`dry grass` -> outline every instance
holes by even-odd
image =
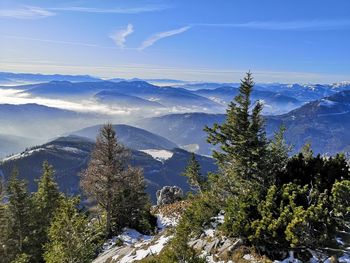
[[[152,207],[151,212],[154,214],[162,214],[163,216],[170,217],[181,217],[181,216],[185,210],[189,207],[190,203],[190,201],[186,200],[181,200],[183,201],[179,201],[172,204]]]

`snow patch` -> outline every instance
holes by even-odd
[[[294,252],[292,251],[289,252],[289,257],[281,261],[274,261],[274,263],[301,263],[303,262],[299,260],[294,257]]]
[[[167,150],[151,149],[148,149],[144,150],[140,150],[140,151],[152,156],[155,160],[162,161],[163,161],[167,160],[173,156],[173,152]]]
[[[321,100],[318,105],[318,106],[331,107],[332,107],[337,104],[336,102],[329,100],[325,99],[321,99]]]
[[[7,161],[14,160],[26,157],[31,155],[36,152],[39,152],[45,150],[44,148],[37,148],[39,149],[35,149],[27,151],[17,154],[12,155],[3,159],[2,161],[6,162]]]
[[[174,227],[178,224],[179,218],[175,217],[168,217],[161,215],[163,214],[158,214],[157,217],[157,226],[160,231],[164,230],[166,228],[170,227]]]
[[[151,245],[144,249],[139,249],[135,251],[132,251],[128,254],[121,258],[118,256],[113,257],[114,261],[118,259],[118,262],[122,263],[126,263],[133,262],[139,260],[141,260],[149,255],[156,255],[160,253],[160,252],[172,237],[173,236],[161,236],[155,243],[154,245]],[[146,245],[151,242],[147,241],[142,245]]]
[[[134,244],[139,241],[147,241],[152,240],[153,237],[152,236],[144,235],[133,229],[125,228],[125,229],[122,234],[121,234],[117,237],[124,242],[122,243],[130,244]]]

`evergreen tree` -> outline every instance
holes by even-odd
[[[48,235],[47,233],[49,228],[55,212],[59,205],[60,201],[62,197],[58,189],[58,186],[54,178],[54,171],[52,166],[46,161],[43,164],[43,168],[42,175],[38,183],[38,190],[34,193],[33,200],[35,217],[33,219],[35,226],[35,231],[32,238],[32,242],[34,258],[36,262],[42,261],[43,246],[48,240]]]
[[[269,179],[269,185],[273,185],[277,182],[279,177],[286,167],[292,147],[285,142],[284,135],[286,129],[282,125],[279,130],[275,132],[274,137],[269,143],[267,149],[267,156],[268,160],[266,162],[268,166],[267,171],[267,175]]]
[[[156,218],[150,214],[151,201],[148,195],[145,191],[146,186],[142,170],[139,168],[128,166],[123,175],[123,183],[120,192],[115,192],[114,195],[112,210],[112,229],[115,231],[120,231],[124,227],[131,227],[143,233],[150,233],[153,229],[153,227],[156,223]]]
[[[49,242],[45,246],[44,260],[48,263],[86,263],[91,262],[95,252],[94,235],[94,231],[86,216],[78,211],[76,207],[79,203],[79,198],[74,198],[70,199],[66,197],[61,203],[59,208],[57,209],[51,225],[48,232]]]
[[[92,153],[88,168],[81,174],[81,185],[85,193],[97,203],[106,213],[106,235],[110,236],[121,228],[135,223],[141,217],[147,213],[149,201],[145,194],[145,185],[142,173],[139,169],[133,168],[127,165],[129,158],[129,151],[117,141],[116,134],[111,124],[107,124],[101,129],[96,141],[96,145]]]
[[[0,258],[0,263],[5,263],[9,262],[9,254],[8,250],[9,228],[8,207],[3,203],[3,199],[5,192],[5,186],[0,180],[0,232],[0,255],[2,255]]]
[[[213,151],[213,156],[217,161],[223,178],[222,182],[222,186],[229,195],[235,195],[243,189],[251,188],[252,189],[265,189],[268,183],[268,178],[266,178],[266,154],[267,142],[264,127],[264,123],[261,115],[262,105],[259,101],[252,105],[250,98],[254,84],[252,75],[249,71],[246,76],[242,81],[239,89],[239,93],[229,105],[227,110],[226,119],[222,125],[216,124],[211,128],[207,127],[205,129],[208,133],[208,142],[214,145],[220,145],[220,151]]]
[[[31,221],[31,215],[32,205],[31,201],[30,196],[27,189],[27,185],[25,181],[18,179],[18,170],[14,169],[8,183],[7,191],[8,199],[8,230],[7,251],[16,255],[26,253],[28,253],[30,248],[29,239],[32,228]]]
[[[188,182],[191,187],[192,191],[197,191],[201,194],[204,189],[205,178],[201,175],[201,168],[199,163],[196,158],[194,153],[192,153],[190,159],[186,168],[183,174],[185,176],[188,178]]]

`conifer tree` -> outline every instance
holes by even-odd
[[[96,145],[92,153],[88,167],[81,175],[81,185],[85,193],[97,203],[106,213],[106,235],[110,236],[121,228],[132,224],[145,214],[148,208],[149,200],[145,193],[145,184],[141,170],[129,166],[128,163],[130,154],[128,150],[122,145],[117,140],[116,134],[111,124],[107,124],[101,129],[96,141]]]
[[[7,191],[8,199],[8,217],[9,221],[8,226],[9,233],[7,242],[8,250],[13,253],[18,254],[28,253],[30,245],[29,242],[29,238],[31,231],[32,227],[31,222],[31,215],[32,205],[29,193],[27,189],[27,185],[25,181],[18,179],[18,170],[14,169],[8,183]]]
[[[8,257],[9,259],[8,252],[8,242],[9,235],[8,230],[9,232],[9,222],[7,205],[3,203],[3,199],[5,192],[5,185],[0,180],[0,255],[4,255],[0,257],[0,263],[5,263],[9,262]]]
[[[286,128],[282,125],[279,130],[275,132],[274,137],[269,143],[267,149],[267,174],[269,182],[269,186],[275,184],[278,180],[278,175],[280,175],[285,168],[288,162],[289,156],[290,151],[291,153],[292,147],[287,144],[284,138],[284,135]]]
[[[42,261],[43,246],[48,240],[48,235],[47,233],[55,212],[59,205],[60,201],[62,197],[58,189],[58,186],[54,178],[54,171],[52,166],[46,161],[43,164],[43,168],[42,175],[38,183],[38,190],[34,193],[33,200],[35,217],[33,219],[35,226],[35,231],[32,242],[34,258],[38,262]]]
[[[44,260],[48,263],[66,263],[70,262],[79,263],[86,263],[91,262],[95,252],[94,237],[94,231],[86,216],[78,211],[76,208],[79,202],[78,198],[66,198],[61,201],[60,207],[57,209],[51,225],[48,232],[49,242],[45,246]]]
[[[240,190],[248,187],[253,189],[266,188],[267,180],[265,172],[266,170],[266,154],[267,142],[264,127],[264,122],[261,115],[262,105],[258,100],[253,106],[250,98],[254,84],[252,75],[249,71],[242,81],[239,89],[239,93],[229,105],[227,110],[226,121],[222,124],[215,124],[212,128],[206,127],[205,129],[208,133],[208,142],[220,146],[220,151],[213,150],[213,156],[217,161],[223,177],[223,186],[226,192],[232,195],[236,195]],[[246,186],[241,187],[244,183]]]
[[[194,153],[192,153],[190,159],[186,168],[183,174],[185,176],[188,178],[188,182],[191,187],[192,191],[197,191],[201,194],[204,189],[203,188],[205,182],[205,178],[201,175],[201,168],[199,163],[196,158]]]

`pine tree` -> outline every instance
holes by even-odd
[[[27,185],[25,181],[18,179],[18,170],[14,169],[8,183],[7,191],[8,199],[8,213],[9,223],[8,227],[9,233],[9,238],[7,241],[8,247],[12,248],[7,250],[12,252],[18,254],[28,253],[30,247],[29,240],[30,235],[32,227],[31,222],[31,215],[32,205],[29,193],[27,189]]]
[[[9,222],[7,205],[3,203],[3,199],[5,192],[5,185],[0,180],[0,255],[2,255],[0,258],[0,263],[5,263],[9,262],[8,248],[9,230]]]
[[[284,135],[286,128],[282,125],[279,130],[275,132],[274,137],[269,143],[267,149],[267,157],[268,159],[267,164],[268,166],[267,171],[267,175],[269,182],[270,186],[274,184],[279,180],[279,176],[286,167],[289,158],[289,154],[293,148],[287,144],[284,138]]]
[[[188,182],[191,187],[192,191],[197,191],[201,194],[204,189],[203,189],[205,181],[205,179],[201,174],[201,168],[199,163],[196,158],[194,153],[192,153],[190,159],[186,168],[183,174],[185,176],[188,178]]]
[[[54,171],[52,166],[46,161],[43,164],[43,168],[42,175],[38,183],[38,190],[34,193],[33,200],[35,217],[33,219],[35,226],[35,232],[32,239],[33,252],[35,261],[39,262],[42,261],[43,246],[48,240],[48,235],[47,233],[49,228],[55,212],[58,207],[62,197],[58,189],[58,186],[54,178]]]
[[[97,138],[95,148],[92,153],[88,167],[81,175],[81,185],[85,193],[97,203],[106,213],[106,235],[110,236],[121,228],[134,223],[136,218],[145,213],[148,208],[148,199],[145,193],[145,184],[141,170],[127,166],[130,157],[129,151],[117,141],[116,134],[111,124],[107,124],[101,130]]]
[[[94,230],[85,215],[77,210],[77,206],[80,200],[77,198],[66,198],[61,201],[60,207],[57,209],[51,225],[48,232],[49,242],[45,246],[44,260],[48,263],[66,263],[70,262],[79,263],[86,263],[91,262],[95,252],[94,237]]]
[[[266,168],[266,154],[267,142],[264,127],[264,122],[261,115],[262,105],[259,101],[252,105],[250,97],[254,84],[252,75],[249,71],[246,76],[242,81],[239,89],[239,93],[229,105],[227,110],[226,121],[222,124],[215,124],[212,128],[206,127],[205,129],[208,133],[208,142],[214,145],[220,145],[220,151],[213,151],[213,156],[217,161],[223,177],[223,187],[228,194],[235,195],[240,191],[248,187],[252,189],[265,189],[268,182],[265,174]]]

